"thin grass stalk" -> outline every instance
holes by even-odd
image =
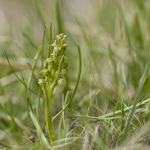
[[[42,51],[41,53],[42,59],[42,61],[41,68],[43,68],[44,62],[44,46],[45,40],[46,30],[46,26],[45,26],[43,35],[42,48],[41,46]]]
[[[42,87],[39,87],[38,95],[37,99],[36,108],[36,117],[38,121],[39,119],[39,113],[40,101],[42,89]]]
[[[63,32],[63,30],[62,19],[60,10],[58,0],[56,2],[56,12],[57,22],[58,30],[59,34]]]
[[[131,125],[133,118],[136,108],[137,104],[139,100],[139,97],[141,93],[144,83],[147,78],[150,66],[150,63],[148,63],[145,68],[144,72],[140,80],[138,89],[137,90],[136,94],[134,99],[133,106],[129,115],[126,126],[125,127],[123,137],[122,136],[123,141],[125,141],[128,135]]]
[[[80,115],[73,115],[69,117],[72,118],[73,117],[78,118],[82,118],[91,119],[93,123],[94,122],[99,122],[99,121],[107,119],[107,120],[114,119],[118,119],[118,117],[114,117],[123,113],[121,112],[123,111],[122,108],[121,110],[117,110],[115,113],[114,111],[110,113],[96,117],[92,116]],[[137,108],[144,106],[146,103],[150,102],[150,98],[148,99],[147,99],[139,103],[134,107]],[[125,108],[124,109],[124,113],[125,113],[132,110],[133,109],[133,105]]]
[[[30,108],[30,102],[31,104],[29,97],[29,92],[32,80],[32,78],[36,65],[38,57],[39,56],[41,51],[41,47],[40,47],[35,56],[34,61],[32,66],[32,70],[30,75],[29,78],[28,83],[26,89],[26,94],[27,106],[28,112]]]
[[[40,6],[39,1],[40,0],[34,0],[35,2],[35,4],[37,11],[39,17],[44,28],[46,24],[43,16],[41,12],[40,8],[39,4]],[[49,40],[48,34],[47,33],[46,36],[48,42]]]
[[[69,107],[70,107],[70,106],[75,95],[76,91],[78,87],[81,76],[82,64],[82,60],[80,47],[81,46],[77,45],[78,49],[78,59],[79,57],[78,64],[79,67],[78,74],[75,87],[72,95],[70,99],[69,94],[69,93],[66,95],[68,99],[69,98],[68,102],[64,108],[57,114],[53,117],[53,120],[58,116]]]

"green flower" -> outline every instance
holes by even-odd
[[[58,85],[62,85],[60,86],[65,85],[67,84],[67,83],[66,79],[62,77],[60,77],[58,81]]]
[[[53,64],[53,58],[49,57],[51,58],[47,58],[46,60],[46,63],[50,65],[51,68]]]
[[[50,74],[50,71],[47,69],[43,69],[43,71],[42,69],[40,73],[44,75],[42,76],[46,76],[44,77],[49,78]]]
[[[67,74],[67,73],[66,69],[62,68],[60,74],[61,75],[63,76]]]
[[[46,84],[45,79],[39,79],[38,85],[39,83],[42,87],[43,86]]]

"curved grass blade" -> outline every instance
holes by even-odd
[[[78,49],[78,53],[79,63],[79,67],[78,74],[75,87],[70,101],[69,102],[69,106],[71,104],[73,100],[78,87],[81,76],[82,64],[81,52],[80,47],[81,46],[77,45]]]
[[[134,99],[133,106],[129,115],[126,126],[125,127],[123,134],[123,136],[122,140],[125,141],[128,135],[129,131],[131,127],[131,125],[133,118],[136,108],[136,106],[139,100],[140,95],[142,91],[143,86],[145,82],[145,81],[147,78],[149,74],[148,71],[149,73],[150,63],[147,63],[146,67],[145,68],[144,72],[140,80],[138,88]]]
[[[33,122],[37,132],[38,137],[42,143],[44,145],[50,148],[51,148],[50,145],[49,145],[47,140],[44,134],[41,129],[39,124],[36,118],[30,108],[29,113],[31,118]]]
[[[75,87],[72,95],[70,99],[70,95],[71,93],[66,92],[69,94],[66,95],[68,99],[65,101],[69,101],[68,102],[64,108],[56,115],[52,118],[54,119],[58,116],[64,111],[65,111],[68,106],[69,108],[72,102],[78,87],[81,76],[82,64],[82,60],[80,46],[78,45],[77,44],[78,48],[78,55],[79,61],[78,65],[79,67],[78,74]]]
[[[36,49],[38,49],[37,45],[34,43],[30,37],[31,36],[29,36],[24,32],[23,31],[23,36],[27,39],[32,46],[33,47]]]
[[[21,80],[15,72],[9,60],[5,50],[4,51],[5,55],[11,69],[14,73],[17,79],[26,87],[27,87],[25,83]]]

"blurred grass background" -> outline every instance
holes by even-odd
[[[24,144],[22,137],[24,133],[23,128],[18,128],[10,118],[9,113],[17,119],[19,123],[32,128],[32,123],[27,116],[25,90],[23,85],[19,82],[7,61],[4,51],[5,51],[14,70],[19,77],[26,83],[31,70],[30,65],[32,64],[34,56],[38,48],[42,44],[43,34],[46,25],[46,34],[44,48],[44,54],[46,57],[49,41],[49,27],[52,22],[53,28],[53,41],[56,35],[62,32],[68,36],[67,42],[68,46],[66,53],[69,59],[68,74],[68,89],[73,89],[76,79],[78,68],[78,61],[77,48],[76,44],[79,43],[82,53],[83,66],[82,75],[78,90],[73,103],[75,113],[82,114],[86,114],[91,103],[90,110],[88,114],[92,116],[98,116],[113,111],[115,104],[120,98],[118,110],[122,102],[127,106],[132,105],[137,89],[139,85],[139,81],[144,71],[146,64],[150,62],[150,25],[150,17],[149,15],[150,1],[146,0],[116,0],[112,1],[106,0],[60,0],[56,1],[28,0],[0,0],[0,105],[0,140]],[[39,77],[40,65],[39,60],[35,73],[32,85],[32,91],[30,95],[33,107],[36,106],[38,86],[37,81]],[[149,119],[149,106],[143,108],[143,112],[139,117],[139,121],[135,120],[132,130],[134,131],[146,123]],[[139,94],[139,102],[149,97],[149,89],[150,79],[148,74],[146,80]],[[61,93],[58,88],[54,94],[59,93],[55,98],[55,105],[57,106],[53,112],[55,115],[61,108]],[[117,131],[114,131],[110,134],[115,133],[117,137]],[[110,140],[115,143],[114,137]],[[43,112],[41,108],[39,115]],[[44,129],[44,123],[41,122]],[[109,143],[109,148],[112,143]],[[43,116],[40,117],[41,121]]]

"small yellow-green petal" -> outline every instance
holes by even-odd
[[[46,59],[46,63],[48,63],[51,67],[53,64],[53,58],[51,57]]]
[[[45,85],[46,81],[45,83],[45,79],[39,79],[38,84],[43,85],[41,86]]]
[[[50,73],[51,72],[47,69],[43,69],[43,71],[42,69],[40,73],[42,73],[46,78],[49,77]]]

